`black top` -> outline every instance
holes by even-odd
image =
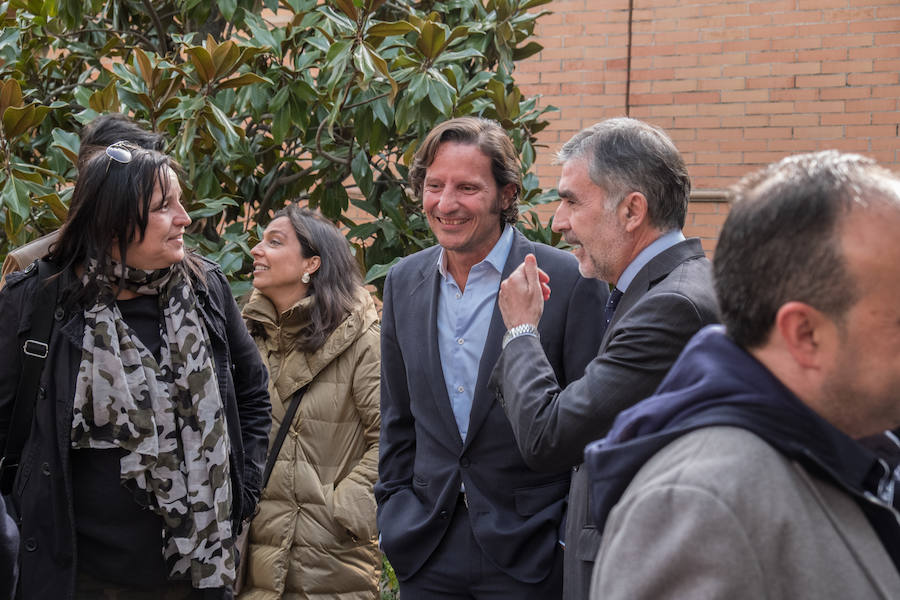
[[[167,581],[167,572],[162,555],[162,517],[139,504],[131,490],[122,486],[120,479],[120,459],[125,451],[118,449],[80,449],[71,451],[78,570],[83,570],[98,579],[118,584],[141,587],[157,586]],[[157,296],[141,296],[134,299],[117,302],[125,323],[158,360],[162,341],[160,330],[160,315]]]

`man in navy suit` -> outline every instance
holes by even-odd
[[[587,599],[592,568],[601,539],[589,516],[588,482],[585,470],[579,468],[586,444],[604,436],[618,413],[652,394],[691,336],[704,326],[718,320],[709,263],[698,239],[685,239],[682,233],[691,186],[685,163],[669,137],[659,129],[631,118],[608,119],[575,135],[558,153],[562,168],[558,189],[561,200],[552,226],[572,245],[582,275],[615,283],[604,318],[605,329],[599,353],[587,367],[584,377],[569,385],[557,378],[538,340],[525,335],[506,346],[499,359],[490,384],[500,394],[525,461],[535,469],[554,471],[562,467],[575,468],[571,486],[565,538],[564,598],[576,600]],[[502,284],[498,299],[504,322],[510,328],[543,324],[543,261],[530,257]]]
[[[518,449],[509,423],[486,384],[503,344],[518,336],[540,334],[540,344],[554,378],[565,383],[579,379],[600,345],[598,319],[608,295],[605,284],[579,276],[577,263],[568,252],[528,241],[514,226],[518,216],[517,197],[521,188],[521,170],[510,138],[496,122],[468,117],[450,120],[436,127],[421,144],[410,171],[410,182],[439,244],[402,260],[390,270],[385,284],[382,328],[381,427],[379,481],[375,487],[382,547],[398,576],[404,599],[498,598],[543,600],[561,596],[562,551],[558,542],[570,477],[567,465],[537,473],[528,467]],[[506,330],[496,304],[500,282],[529,254],[535,254],[553,283],[553,296],[547,301],[540,326]]]

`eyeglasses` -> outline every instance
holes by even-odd
[[[105,152],[109,159],[106,168],[106,174],[108,174],[110,164],[115,161],[121,164],[129,164],[134,156],[129,148],[129,143],[124,141],[119,141],[110,145],[105,148]]]

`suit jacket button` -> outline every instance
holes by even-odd
[[[464,468],[466,468],[470,466],[470,460],[467,456],[463,456],[460,460],[460,465]]]
[[[33,552],[37,550],[38,546],[37,541],[33,538],[29,538],[25,540],[24,545],[25,550],[29,552]]]
[[[442,509],[439,514],[439,516],[440,518],[445,520],[448,518],[449,514],[447,510],[446,509]]]

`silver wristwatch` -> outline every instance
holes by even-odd
[[[521,336],[527,335],[539,337],[537,326],[526,323],[511,327],[503,336],[501,346],[501,350],[503,349],[514,339]]]

